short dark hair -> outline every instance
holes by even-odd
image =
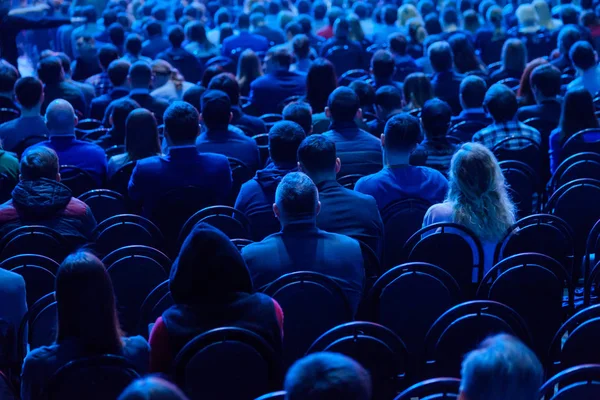
[[[569,57],[570,49],[577,41],[581,40],[581,34],[575,26],[571,25],[567,25],[562,28],[561,29],[558,36],[558,47],[561,54],[565,55],[565,57]]]
[[[333,26],[336,20],[344,15],[344,10],[341,8],[333,5],[327,13],[327,15],[328,21],[330,26]]]
[[[390,4],[384,6],[381,12],[382,17],[382,21],[387,25],[394,25],[396,22],[398,17],[397,16],[397,7],[394,6]]]
[[[308,215],[315,215],[318,199],[318,192],[316,187],[312,180],[306,174],[299,172],[291,172],[283,177],[276,190],[275,202],[279,209],[281,214],[285,216]]]
[[[399,55],[406,55],[408,43],[406,36],[399,32],[390,35],[388,39],[389,43],[389,47],[391,51]]]
[[[211,79],[207,88],[208,89],[212,89],[219,90],[226,93],[229,97],[231,105],[238,105],[240,93],[239,84],[234,75],[230,73],[220,73]]]
[[[375,104],[387,111],[397,110],[402,108],[403,96],[399,89],[393,86],[388,85],[380,87],[376,92],[375,99]]]
[[[117,12],[114,10],[105,10],[102,14],[103,24],[105,28],[106,28],[112,24],[112,23],[117,22]]]
[[[202,118],[204,123],[208,129],[227,129],[230,120],[231,108],[231,102],[228,94],[220,90],[211,89],[209,84],[209,89],[204,93],[201,100]]]
[[[168,38],[172,46],[176,48],[181,47],[181,45],[185,39],[185,35],[184,31],[182,27],[178,25],[174,25],[176,26],[173,26],[169,29]]]
[[[550,64],[545,64],[537,67],[531,72],[530,79],[531,87],[540,91],[543,96],[548,97],[553,97],[558,96],[561,92],[562,81],[561,80],[561,72],[554,66]],[[592,54],[593,56],[593,49]]]
[[[353,80],[348,87],[354,91],[359,97],[360,107],[371,107],[375,102],[375,88],[370,84],[362,80]]]
[[[377,78],[387,79],[392,77],[394,73],[395,69],[395,62],[393,56],[389,51],[385,50],[376,51],[371,60],[371,67],[373,75]]]
[[[442,72],[447,71],[452,69],[453,63],[453,54],[452,49],[449,43],[445,41],[438,41],[429,46],[428,51],[428,57],[430,61],[432,67],[435,72]]]
[[[124,85],[128,78],[129,72],[131,66],[129,62],[120,59],[114,61],[110,63],[107,70],[108,76],[113,86],[120,86]]]
[[[111,113],[113,129],[118,132],[125,132],[126,122],[127,118],[132,111],[141,107],[137,102],[127,97],[124,97],[113,102],[113,106],[111,110]]]
[[[302,28],[303,33],[309,35],[312,31],[312,21],[310,16],[308,15],[300,15],[296,17],[296,21]]]
[[[442,10],[441,17],[442,23],[445,25],[453,24],[458,25],[459,23],[459,17],[458,13],[456,9],[452,7],[446,7]]]
[[[297,157],[303,168],[309,173],[316,173],[333,171],[335,169],[336,159],[336,149],[335,142],[322,135],[312,135],[303,140],[298,149]]]
[[[152,8],[152,15],[156,20],[161,21],[166,21],[167,17],[167,8],[164,6],[160,5],[156,5],[156,6]]]
[[[238,28],[243,29],[248,29],[250,26],[250,16],[247,14],[243,13],[238,16],[237,24]]]
[[[495,122],[503,122],[512,120],[517,112],[518,106],[516,95],[510,88],[502,84],[496,83],[489,88],[484,99],[484,104],[490,114]]]
[[[138,61],[130,66],[128,75],[133,85],[145,85],[150,84],[152,78],[152,73],[151,66],[146,62],[142,61]]]
[[[313,17],[317,20],[322,20],[325,18],[327,11],[327,7],[323,1],[318,0],[313,3],[312,8]]]
[[[296,158],[297,150],[300,144],[306,135],[302,127],[296,123],[291,121],[279,121],[270,130],[268,135],[269,139],[269,153],[272,160],[277,163],[296,163]]]
[[[82,9],[82,16],[86,18],[88,24],[89,23],[95,23],[97,20],[97,12],[95,6],[91,5],[89,6],[84,6]]]
[[[578,20],[578,12],[576,8],[572,5],[570,4],[565,4],[562,8],[560,14],[560,18],[564,25],[568,25],[570,24],[577,25],[579,21]]]
[[[47,57],[39,61],[37,69],[38,76],[44,84],[53,84],[62,81],[63,77],[63,70],[61,60],[55,56],[50,56],[52,57]],[[1,71],[0,73],[0,78],[4,75]],[[4,67],[0,67],[0,72]],[[2,86],[0,83],[0,89]]]
[[[289,50],[286,46],[275,46],[268,50],[267,57],[273,59],[276,63],[282,67],[289,67],[291,65],[292,57]]]
[[[295,36],[303,33],[303,29],[301,25],[295,21],[291,21],[286,24],[285,29],[284,29],[286,34],[290,34],[293,38]]]
[[[303,129],[306,135],[310,134],[312,130],[312,112],[311,108],[309,104],[304,102],[292,102],[286,106],[283,110],[282,115],[284,120],[289,121],[295,122],[300,125]]]
[[[132,33],[127,36],[125,44],[126,51],[134,55],[138,55],[141,53],[142,47],[142,38],[139,34]]]
[[[304,34],[298,34],[293,38],[292,43],[294,53],[298,58],[303,59],[308,58],[310,51],[310,41],[308,37]]]
[[[428,138],[442,137],[445,136],[449,127],[452,115],[452,110],[446,102],[434,97],[424,103],[421,113],[421,120],[425,133]]]
[[[482,107],[485,96],[487,89],[487,84],[481,77],[471,75],[464,78],[461,83],[459,91],[463,103],[466,108],[478,108]]]
[[[41,81],[34,77],[23,77],[18,80],[15,85],[15,92],[16,98],[21,106],[25,109],[31,109],[35,106],[39,104],[43,93],[43,85]]]
[[[59,171],[59,162],[57,154],[53,149],[39,145],[41,146],[33,146],[25,150],[21,158],[20,165],[21,176],[23,180],[37,180],[43,178],[51,179],[54,180]]]
[[[328,99],[328,107],[330,111],[332,120],[340,122],[346,122],[353,121],[360,106],[360,101],[357,94],[352,90],[346,87],[337,87],[330,95]]]
[[[148,37],[154,37],[152,36],[162,35],[162,25],[157,21],[151,21],[147,23],[145,28],[148,35]]]
[[[199,113],[201,112],[201,98],[206,90],[204,86],[193,85],[186,90],[183,94],[183,101],[191,105],[196,108]]]
[[[57,57],[58,57],[61,62],[62,67],[65,74],[68,75],[71,73],[71,61],[69,57],[64,53],[60,52],[53,54]]]
[[[101,66],[104,70],[108,69],[109,65],[115,60],[119,59],[119,51],[113,44],[107,44],[100,47],[98,51],[98,56],[99,62]]]
[[[402,152],[411,151],[417,144],[421,136],[421,127],[419,121],[416,117],[405,113],[395,115],[388,120],[384,128],[385,142],[385,150],[391,152]]]
[[[586,41],[581,40],[575,43],[571,48],[569,52],[569,56],[574,66],[584,71],[596,66],[597,62],[595,53],[593,47]]]
[[[13,92],[15,84],[18,80],[19,76],[17,69],[13,66],[7,63],[2,62],[4,63],[0,63],[0,92]]]
[[[166,110],[163,117],[165,134],[171,141],[174,145],[190,143],[195,141],[199,131],[199,112],[191,105],[181,101],[174,101]]]
[[[118,47],[120,47],[124,44],[125,38],[125,31],[123,27],[120,23],[116,22],[112,24],[111,24],[108,29],[109,38],[110,38],[112,44]]]

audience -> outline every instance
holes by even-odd
[[[281,224],[281,231],[271,235],[259,242],[250,244],[242,249],[242,255],[247,264],[255,286],[260,288],[286,274],[299,271],[314,271],[328,276],[336,281],[345,293],[354,313],[356,313],[361,298],[365,280],[365,273],[360,245],[357,241],[346,236],[323,231],[317,228],[317,217],[321,208],[318,191],[312,180],[303,173],[291,172],[284,177],[277,187],[273,211]]]
[[[163,36],[163,30],[162,26],[159,22],[154,20],[148,22],[145,28],[147,34],[147,38],[142,44],[142,48],[141,55],[149,58],[154,59],[161,53],[166,50],[170,47],[170,43],[168,39]]]
[[[371,73],[373,77],[373,84],[376,90],[383,86],[393,86],[402,91],[402,84],[393,81],[393,78],[396,72],[396,65],[393,56],[389,51],[383,50],[378,50],[373,56],[371,60]]]
[[[597,55],[592,46],[587,41],[579,41],[572,46],[569,55],[578,76],[568,85],[568,89],[584,88],[589,91],[592,96],[596,95],[600,89],[600,77],[598,76],[600,72],[597,66]]]
[[[129,86],[128,77],[130,65],[127,61],[121,60],[116,60],[111,62],[106,71],[111,87],[110,91],[93,99],[90,106],[90,117],[93,119],[102,121],[104,118],[106,110],[111,102],[129,95],[130,90]]]
[[[310,105],[306,103],[302,102],[292,102],[285,107],[282,112],[283,120],[288,121],[294,122],[301,126],[307,136],[311,134],[313,129],[312,124],[312,111]]]
[[[461,83],[459,90],[459,99],[462,110],[458,116],[452,117],[452,122],[455,124],[466,121],[471,122],[480,122],[487,125],[491,122],[483,106],[483,104],[487,88],[486,82],[482,78],[475,76],[467,76]],[[470,142],[472,138],[460,138]]]
[[[123,393],[119,396],[118,400],[188,400],[184,393],[175,385],[161,378],[155,377],[148,377],[144,378],[141,378],[135,381],[126,388]]]
[[[184,29],[177,25],[170,28],[168,36],[171,47],[157,55],[157,58],[167,61],[171,65],[179,71],[188,82],[197,82],[201,80],[203,71],[203,65],[196,57],[182,47],[182,45],[185,39]]]
[[[434,97],[433,92],[433,88],[431,82],[425,74],[421,73],[410,73],[405,79],[403,87],[403,92],[405,105],[404,109],[407,111],[417,110],[423,107],[424,103],[428,100]]]
[[[461,82],[464,76],[457,74],[453,69],[453,54],[450,45],[445,41],[433,43],[428,49],[428,57],[434,72],[431,82],[435,96],[446,102],[451,106],[454,115],[460,114],[459,90]]]
[[[269,27],[266,23],[264,14],[260,12],[255,12],[250,15],[250,22],[252,26],[252,33],[258,35],[262,36],[268,40],[269,44],[275,45],[279,45],[285,43],[285,38],[283,32],[279,29]]]
[[[266,52],[269,48],[269,41],[264,37],[258,34],[254,34],[249,31],[250,27],[250,17],[246,14],[242,14],[238,17],[237,26],[240,32],[222,41],[222,46],[221,53],[225,56],[232,56],[233,51],[239,49],[250,49],[256,52]]]
[[[527,51],[523,42],[518,39],[509,39],[504,44],[502,50],[502,64],[501,68],[490,76],[490,80],[495,83],[508,78],[520,80],[524,70],[525,70],[527,58]]]
[[[307,74],[312,63],[312,61],[310,58],[310,50],[311,50],[309,38],[303,34],[299,34],[301,35],[296,35],[292,41],[293,54],[295,55],[296,62],[291,65],[290,70],[298,73]]]
[[[124,144],[126,133],[126,121],[131,112],[140,108],[138,103],[128,98],[123,98],[114,102],[111,114],[109,118],[109,122],[111,126],[110,130],[104,135],[94,142],[105,150],[113,146],[119,146]]]
[[[14,94],[15,84],[19,78],[19,74],[16,68],[6,62],[2,62],[0,65],[0,108],[5,108],[17,111],[19,113],[20,109],[14,101]]]
[[[306,95],[304,99],[311,107],[313,114],[313,125],[315,125],[315,133],[321,133],[325,130],[316,130],[317,123],[321,121],[328,126],[329,122],[329,118],[325,115],[325,111],[329,96],[337,87],[337,78],[333,64],[324,58],[319,58],[312,63],[306,78]]]
[[[528,63],[524,71],[520,81],[519,88],[517,94],[519,106],[524,106],[535,105],[536,103],[531,86],[531,80],[530,82],[531,74],[534,69],[541,65],[547,64],[549,62],[542,58],[538,58]]]
[[[263,76],[263,71],[261,62],[255,52],[249,49],[245,49],[241,54],[239,59],[236,78],[237,78],[240,88],[240,96],[249,96],[251,84],[257,79]]]
[[[374,120],[367,123],[370,133],[377,137],[379,137],[383,132],[387,121],[393,116],[403,112],[403,101],[402,94],[395,86],[382,86],[377,91],[375,97],[375,109],[377,118]]]
[[[560,97],[561,89],[561,73],[557,68],[551,65],[540,65],[533,70],[530,77],[531,89],[537,104],[535,105],[520,107],[516,115],[520,121],[525,121],[531,118],[540,118],[545,121],[554,126],[558,125],[561,112],[562,102]]]
[[[217,46],[208,40],[204,24],[199,21],[194,21],[185,25],[185,34],[187,38],[187,43],[184,47],[184,49],[200,60],[208,60],[211,58],[219,55],[219,50]]]
[[[84,116],[87,109],[85,98],[82,91],[75,85],[66,81],[61,61],[57,56],[51,56],[41,60],[38,65],[37,71],[39,79],[44,83],[44,99],[41,110],[44,115],[47,108],[50,103],[57,99],[62,99],[71,104],[72,107]]]
[[[129,34],[125,41],[125,53],[122,58],[123,59],[131,64],[132,64],[138,61],[144,61],[150,63],[153,61],[148,57],[141,55],[142,47],[142,42],[143,40],[141,36],[137,34]]]
[[[182,100],[184,93],[195,84],[187,82],[177,69],[173,68],[167,61],[161,60],[156,60],[151,63],[153,78],[153,86],[154,90],[151,92],[151,96],[171,102],[178,100]]]
[[[574,67],[570,58],[570,52],[571,48],[577,41],[581,40],[581,36],[579,31],[575,26],[569,25],[562,28],[558,36],[558,49],[560,53],[560,57],[556,59],[551,61],[550,63],[562,71]]]

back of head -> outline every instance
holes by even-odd
[[[183,95],[183,101],[193,106],[200,114],[201,110],[200,106],[201,104],[201,98],[206,90],[204,86],[193,85],[186,90]]]
[[[169,30],[168,37],[169,41],[174,48],[179,48],[182,44],[185,39],[185,35],[184,31],[182,27],[178,25],[174,25],[176,26],[172,26]]]
[[[292,38],[302,33],[303,31],[302,26],[298,23],[295,21],[289,21],[285,26],[284,32],[285,32],[288,38],[290,37]]]
[[[152,71],[151,66],[147,63],[143,61],[138,61],[131,65],[129,72],[129,79],[133,88],[149,88],[152,80]]]
[[[307,88],[307,100],[313,109],[313,112],[318,113],[323,112],[323,111],[327,104],[327,100],[330,95],[337,87],[337,78],[333,64],[328,60],[324,58],[317,58],[311,65],[307,74],[306,82]]]
[[[310,49],[310,41],[308,37],[304,34],[299,34],[294,37],[292,41],[292,45],[294,54],[298,59],[305,59],[309,57]]]
[[[120,23],[116,22],[109,26],[108,31],[111,42],[115,47],[121,48],[125,41],[125,31],[123,27]]]
[[[410,153],[417,145],[421,137],[421,127],[418,119],[408,114],[398,114],[389,119],[386,124],[384,129],[385,141],[384,147],[387,154],[391,154],[398,153],[403,154]]]
[[[113,44],[107,44],[100,47],[98,51],[98,58],[101,66],[105,71],[111,63],[119,58],[119,54],[118,50]]]
[[[429,78],[423,73],[410,73],[405,79],[403,88],[404,98],[407,103],[412,103],[415,108],[422,107],[425,101],[433,97],[433,89]]]
[[[597,59],[596,54],[593,47],[586,41],[577,41],[571,48],[569,52],[569,57],[575,67],[583,71],[586,71],[590,69],[595,67],[597,63]]]
[[[275,203],[278,209],[278,214],[281,221],[285,222],[293,219],[307,217],[316,217],[318,206],[318,191],[313,181],[306,174],[299,172],[291,172],[284,176],[277,188],[275,198]]]
[[[296,17],[296,21],[302,28],[302,32],[306,35],[308,35],[312,33],[312,20],[310,16],[308,15],[298,15],[300,16]]]
[[[221,91],[226,93],[229,97],[231,105],[234,106],[238,105],[239,101],[239,91],[240,93],[239,85],[234,75],[227,73],[221,73],[211,79],[207,89],[212,89]]]
[[[435,72],[443,72],[451,70],[453,65],[453,53],[451,48],[448,42],[443,41],[439,41],[432,44],[428,49],[428,57],[430,61],[432,67]]]
[[[282,112],[283,119],[286,121],[291,121],[296,123],[302,127],[306,135],[309,135],[312,131],[312,112],[311,108],[309,104],[304,102],[292,102],[285,107]]]
[[[335,177],[336,171],[336,149],[335,142],[321,135],[312,135],[303,140],[298,150],[298,160],[303,170],[313,179],[324,174],[329,174]]]
[[[110,63],[107,70],[108,76],[110,80],[114,87],[124,86],[126,83],[129,75],[129,71],[131,67],[130,63],[122,59],[114,61]]]
[[[327,11],[327,7],[325,3],[322,1],[318,0],[313,3],[312,8],[313,18],[314,16],[315,20],[320,21],[324,19],[326,15]]]
[[[417,17],[421,17],[417,9],[413,4],[405,3],[399,8],[397,13],[398,19],[398,23],[401,27],[405,27],[408,21],[412,18]]]
[[[530,4],[521,4],[517,9],[515,13],[517,17],[519,25],[527,27],[536,25],[538,22],[538,16],[534,7]]]
[[[271,159],[278,164],[292,164],[296,163],[297,149],[306,136],[304,129],[297,123],[290,121],[279,121],[269,130],[269,154]]]
[[[288,70],[290,66],[292,61],[292,57],[289,49],[285,46],[275,46],[270,49],[267,53],[266,58],[266,63],[275,65],[277,68],[281,69]]]
[[[250,27],[250,16],[247,14],[242,14],[238,16],[237,24],[238,28],[242,30],[248,30]]]
[[[486,14],[486,18],[495,29],[499,29],[502,27],[503,17],[502,10],[499,6],[495,5],[493,5],[488,9]]]
[[[23,109],[28,110],[33,108],[41,104],[43,92],[43,85],[41,81],[34,77],[25,77],[18,80],[15,85],[15,95],[17,100]]]
[[[72,134],[77,121],[74,109],[67,100],[58,99],[51,102],[46,109],[45,117],[48,130],[53,134]]]
[[[376,91],[375,100],[375,104],[386,113],[396,110],[402,109],[403,101],[402,93],[396,87],[387,85],[381,87]]]
[[[55,56],[51,56],[43,59],[38,63],[37,72],[38,76],[42,82],[46,85],[51,84],[55,84],[61,82],[64,78],[64,73],[61,62],[59,58]],[[15,79],[16,82],[16,76]]]
[[[199,113],[194,107],[187,103],[179,101],[174,101],[165,112],[163,117],[165,134],[168,138],[172,145],[190,145],[194,143],[199,131]]]
[[[522,72],[526,66],[527,58],[527,53],[526,48],[524,44],[521,40],[517,39],[508,39],[504,44],[502,52],[502,57],[503,69],[518,72]]]
[[[127,38],[125,44],[126,51],[133,55],[137,55],[136,56],[140,54],[142,49],[142,38],[139,34],[132,33],[127,36]]]
[[[496,123],[500,123],[509,121],[513,119],[517,111],[518,107],[517,99],[515,93],[505,85],[497,83],[491,86],[486,93],[484,100],[484,105]]]
[[[568,58],[571,47],[578,41],[581,40],[581,35],[579,31],[575,26],[570,25],[562,28],[558,36],[558,45],[561,55],[562,55]]]
[[[557,97],[561,92],[561,72],[554,66],[550,64],[537,66],[531,73],[530,80],[532,89],[540,93],[545,97]]]
[[[335,122],[348,122],[353,121],[360,107],[360,102],[358,97],[354,91],[346,87],[339,87],[330,94],[328,101],[328,108],[331,115],[331,119]]]
[[[348,357],[337,353],[322,352],[310,355],[294,363],[287,373],[285,380],[286,400],[326,400],[333,399],[356,400],[371,400],[371,379],[369,374],[360,364]]]
[[[146,28],[145,28],[147,33],[150,38],[157,36],[162,36],[162,25],[157,21],[151,21],[147,23]]]
[[[593,98],[589,91],[582,87],[568,90],[564,98],[562,112],[559,126],[560,130],[560,137],[562,143],[574,134],[584,129],[593,128],[598,128],[599,124],[595,114],[595,108]]]
[[[156,5],[152,10],[152,15],[156,20],[161,21],[166,21],[167,19],[167,9],[166,7],[161,5],[160,6]]]
[[[102,14],[102,18],[104,27],[107,28],[113,23],[117,22],[117,12],[114,10],[105,10]]]
[[[71,74],[71,62],[70,58],[64,53],[60,52],[54,54],[61,62],[62,67],[64,72],[67,76]]]
[[[577,25],[578,23],[578,12],[576,8],[572,5],[571,4],[567,4],[562,7],[560,14],[561,21],[562,21],[564,25],[570,25],[568,24]]]
[[[5,93],[9,93],[13,92],[15,84],[19,76],[17,69],[11,65],[4,62],[0,64],[0,92]]]
[[[112,109],[111,118],[113,130],[119,133],[125,134],[126,121],[131,112],[141,107],[137,102],[127,97],[125,97],[114,101]]]
[[[119,397],[118,400],[187,400],[187,398],[183,392],[175,385],[159,377],[145,377],[135,381],[128,386]]]
[[[44,178],[52,180],[56,180],[59,170],[59,162],[57,154],[54,150],[44,146],[34,146],[27,149],[23,154],[20,161],[20,167],[22,180],[26,181],[31,180],[38,180]]]
[[[443,137],[445,136],[450,125],[450,121],[452,116],[452,111],[449,105],[445,102],[437,98],[426,101],[421,112],[421,121],[427,138],[430,139],[438,137]]]
[[[538,398],[538,390],[543,382],[543,369],[535,354],[526,346],[516,338],[505,334],[501,334],[487,339],[475,350],[466,355],[462,365],[461,393],[469,400],[534,400]]]
[[[468,10],[464,12],[463,16],[465,29],[473,33],[477,33],[475,32],[481,27],[478,13],[474,10]]]
[[[343,17],[339,17],[335,22],[334,27],[334,34],[336,38],[340,39],[344,39],[348,37],[349,35],[350,29],[350,25],[348,19]]]
[[[385,25],[386,25],[390,26],[395,24],[397,20],[397,9],[394,5],[389,4],[385,6],[384,6],[381,12],[382,14],[382,19]]]
[[[375,101],[375,88],[369,83],[365,81],[361,80],[353,80],[348,87],[356,93],[359,98],[360,106],[362,108],[368,107],[369,109],[374,105]]]
[[[458,26],[459,24],[459,15],[457,11],[454,7],[448,6],[442,10],[440,18],[440,21],[443,27],[446,28],[453,25]]]
[[[95,6],[91,5],[89,6],[84,6],[82,12],[82,16],[86,18],[86,23],[93,24],[95,24],[97,20],[97,14]]]
[[[201,100],[202,118],[204,123],[209,130],[226,130],[230,121],[231,109],[231,104],[230,97],[224,91],[212,89],[209,84],[209,89],[204,93]]]
[[[389,51],[385,50],[376,51],[371,60],[371,69],[375,79],[390,79],[393,75],[395,71],[395,63],[393,55]]]
[[[156,119],[153,114],[148,109],[138,108],[130,112],[125,121],[125,141],[126,151],[130,160],[137,160],[152,156],[159,155],[161,152],[160,140],[159,138]]]
[[[390,35],[388,39],[389,41],[389,46],[390,50],[394,53],[402,56],[406,55],[408,42],[407,41],[406,36],[398,32]]]
[[[426,16],[424,22],[425,28],[429,36],[430,35],[436,35],[442,33],[442,27],[439,19],[436,13],[433,13]]]
[[[487,88],[487,84],[483,79],[477,76],[467,76],[462,80],[459,91],[460,95],[461,105],[465,108],[482,108]]]

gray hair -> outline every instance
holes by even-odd
[[[316,211],[318,200],[318,192],[316,187],[312,180],[305,174],[300,172],[293,172],[286,175],[279,184],[276,191],[275,202],[281,213],[284,217],[307,216],[312,216],[316,215]]]

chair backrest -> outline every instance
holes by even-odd
[[[427,364],[437,376],[460,376],[460,365],[465,354],[478,346],[481,341],[493,334],[504,333],[512,334],[528,345],[532,342],[525,323],[519,315],[508,306],[492,301],[470,301],[458,305],[445,312],[431,327],[425,339],[425,348]]]
[[[490,124],[490,122],[478,121],[464,121],[452,126],[447,133],[447,136],[457,138],[462,142],[470,142],[474,134],[486,127]]]
[[[302,100],[303,96],[299,95],[296,95],[288,97],[281,102],[278,107],[280,113],[281,112],[282,112],[285,107],[290,104],[294,102],[298,102],[298,101]]]
[[[586,286],[590,286],[589,279],[592,272],[590,269],[592,262],[593,257],[596,264],[598,261],[598,256],[594,256],[597,254],[600,254],[600,220],[594,224],[587,237],[585,250],[584,267],[584,279],[586,283]],[[589,303],[590,297],[586,296],[585,300],[588,305]],[[594,280],[598,280],[597,276],[594,276]],[[598,274],[597,270],[594,274]],[[594,266],[594,271],[596,268]]]
[[[20,112],[16,110],[8,108],[0,108],[0,123],[4,123],[20,117]]]
[[[203,222],[208,224],[220,230],[231,239],[251,239],[251,227],[248,219],[243,212],[227,206],[211,206],[198,211],[187,220],[179,233],[179,242],[181,245],[187,237],[198,223]]]
[[[303,356],[310,346],[321,334],[338,325],[352,321],[352,311],[344,292],[334,280],[324,275],[313,272],[295,272],[281,277],[266,287],[264,293],[275,299],[281,306],[285,315],[284,328],[285,333],[284,350],[284,363],[287,368],[296,360]]]
[[[600,153],[600,129],[595,128],[583,130],[574,134],[563,144],[561,152],[561,158],[564,159],[578,153],[587,152]]]
[[[404,341],[411,353],[417,357],[421,355],[424,344],[424,338],[431,325],[446,311],[461,301],[462,296],[460,288],[455,279],[447,272],[438,267],[427,263],[414,262],[400,265],[391,269],[381,276],[375,283],[368,294],[366,304],[370,320],[380,323],[393,331]],[[411,308],[410,304],[419,304]]]
[[[112,190],[121,194],[125,196],[128,194],[128,186],[131,176],[136,165],[136,161],[133,161],[126,164],[117,170],[114,175],[110,178],[107,185],[108,189]]]
[[[343,354],[359,362],[370,374],[373,387],[373,398],[391,398],[401,389],[406,387],[415,374],[414,367],[409,351],[402,340],[392,331],[384,326],[370,322],[350,322],[333,328],[321,335],[312,345],[306,354],[326,351]]]
[[[45,256],[33,254],[23,254],[8,258],[0,264],[0,268],[12,271],[22,276],[25,282],[28,308],[32,307],[34,303],[44,296],[54,291],[55,283],[55,275],[58,270],[59,264],[55,261]]]
[[[283,120],[283,116],[280,114],[271,113],[269,114],[265,114],[259,117],[265,124],[267,129],[270,130],[271,127],[276,123]]]
[[[79,200],[85,202],[90,208],[97,222],[99,223],[107,219],[116,215],[127,214],[127,208],[124,197],[122,194],[106,189],[95,189],[79,196]]]
[[[252,137],[256,143],[258,147],[260,156],[260,166],[263,167],[265,166],[269,157],[269,138],[268,133],[262,133]]]
[[[499,163],[505,179],[508,184],[508,189],[513,202],[517,208],[517,214],[519,218],[529,215],[535,212],[539,203],[541,187],[539,175],[528,165],[520,161],[508,160],[510,161],[503,161]]]
[[[49,227],[33,225],[31,226],[23,226],[15,229],[6,234],[0,242],[0,259],[5,260],[16,255],[27,254],[39,254],[52,259],[57,262],[62,262],[68,250],[66,240],[57,232]]]
[[[503,161],[510,160],[523,162],[529,166],[535,171],[539,173],[542,169],[542,158],[546,156],[542,154],[540,145],[531,138],[522,136],[511,136],[500,141],[491,149],[499,161]]]
[[[108,128],[101,127],[92,130],[86,131],[81,138],[81,140],[90,141],[94,141],[98,140],[109,132]]]
[[[286,395],[286,391],[276,391],[278,392],[274,392],[266,394],[255,399],[256,400],[285,400]]]
[[[111,217],[98,224],[93,233],[95,238],[96,250],[103,255],[107,255],[113,251],[127,246],[136,245],[142,245],[157,248],[162,248],[164,239],[159,229],[150,221],[140,216],[131,214],[124,214]]]
[[[30,350],[43,346],[48,346],[55,342],[57,331],[57,305],[54,291],[42,297],[30,308],[23,318],[20,324],[18,334],[18,345],[19,359],[24,359],[28,345]]]
[[[360,53],[350,50],[349,46],[345,45],[335,46],[328,50],[324,57],[334,65],[337,76],[342,76],[346,72],[350,70],[354,70],[363,68],[362,61],[362,57]]]
[[[79,121],[76,126],[79,129],[85,131],[89,131],[94,130],[98,128],[101,128],[103,125],[102,121],[97,120],[93,119],[85,119],[80,121]]]
[[[200,399],[252,399],[275,388],[280,375],[276,354],[266,341],[258,335],[245,329],[229,327],[225,327],[212,330],[198,336],[191,341],[179,352],[174,362],[174,373],[177,384],[184,390],[191,400]]]
[[[107,159],[109,159],[114,156],[126,153],[126,149],[125,145],[115,145],[106,149],[105,152]]]
[[[338,86],[348,86],[352,82],[356,80],[360,80],[364,81],[369,80],[370,76],[369,72],[362,69],[355,69],[344,72],[338,79]]]
[[[567,158],[557,167],[548,184],[548,192],[551,193],[564,184],[577,179],[586,178],[596,179],[600,180],[600,153],[584,152],[575,154]]]
[[[13,148],[13,152],[17,154],[20,157],[25,150],[30,147],[38,143],[48,140],[48,137],[44,135],[33,135],[27,137],[23,139]]]
[[[600,397],[600,364],[585,364],[578,365],[561,372],[554,376],[544,383],[539,392],[539,398],[543,400],[569,400],[596,399]]]
[[[383,266],[385,270],[389,269],[406,261],[402,252],[402,247],[410,237],[422,227],[424,217],[431,204],[423,199],[404,199],[390,203],[381,212],[382,220],[384,224],[384,259]]]
[[[155,287],[148,295],[140,308],[138,324],[138,328],[137,331],[147,339],[150,333],[149,329],[149,325],[154,323],[161,314],[174,304],[174,301],[169,290],[169,280],[166,280]]]
[[[436,400],[457,399],[460,391],[460,379],[456,378],[434,378],[417,383],[407,389],[398,395],[394,400],[412,400],[417,399]]]
[[[45,397],[50,400],[81,399],[97,400],[116,399],[130,383],[140,377],[133,367],[124,357],[113,355],[103,355],[92,357],[81,358],[69,362],[60,368],[52,375],[44,389]]]
[[[237,159],[230,157],[228,157],[229,162],[232,173],[232,178],[233,182],[231,191],[230,196],[229,204],[234,205],[242,185],[244,183],[251,179],[253,176],[252,170],[243,162]]]
[[[73,196],[77,197],[84,193],[97,188],[97,184],[94,178],[85,170],[76,166],[70,165],[60,165],[61,182],[72,190]]]
[[[217,56],[208,60],[205,65],[205,68],[207,68],[214,65],[218,65],[222,67],[228,72],[235,73],[236,65],[231,58],[224,56]]]
[[[337,178],[338,183],[344,187],[348,189],[353,190],[355,185],[358,180],[364,176],[365,175],[359,174],[350,174],[352,175],[347,175]]]
[[[508,87],[512,90],[516,91],[519,88],[520,82],[519,80],[515,78],[510,77],[501,80],[498,82],[496,83],[502,84]]]
[[[231,241],[236,247],[240,252],[244,249],[243,248],[250,244],[255,243],[251,240],[247,239],[231,239]]]

